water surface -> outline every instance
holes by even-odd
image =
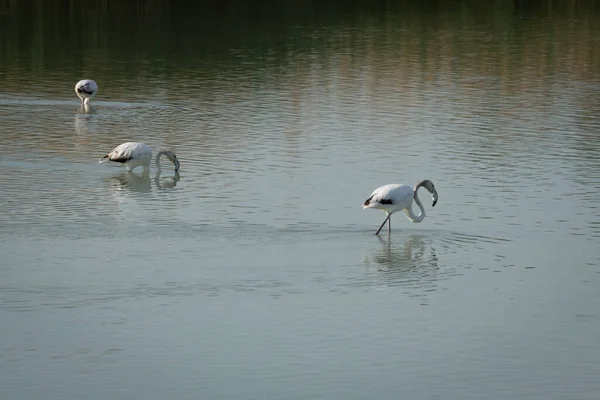
[[[440,6],[340,4],[312,5],[265,3],[265,8],[199,5],[189,8],[152,1],[135,3],[0,3],[0,183],[3,193],[0,217],[0,304],[2,343],[0,347],[0,393],[4,399],[131,398],[327,398],[596,399],[600,394],[599,346],[600,212],[596,202],[600,188],[598,15],[583,6],[483,6],[468,2]],[[413,225],[401,213],[394,215],[392,234],[373,235],[385,214],[359,207],[376,187],[391,182],[413,184],[422,179],[434,180],[441,199],[433,209],[425,191],[426,219]],[[129,174],[119,165],[97,164],[106,151],[127,140],[175,151],[182,164],[179,178],[170,168]],[[95,79],[101,87],[90,111],[82,110],[72,88],[83,77]]]

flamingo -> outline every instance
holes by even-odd
[[[149,171],[149,168],[152,156],[152,148],[144,143],[134,142],[127,142],[118,146],[98,161],[101,163],[109,161],[123,163],[127,171],[131,171],[138,166],[143,166],[144,171]],[[171,151],[160,151],[156,156],[155,160],[158,170],[161,170],[160,158],[163,154],[174,164],[176,173],[180,169],[180,164],[175,154]]]
[[[95,81],[89,79],[79,80],[75,86],[75,91],[77,95],[81,100],[84,108],[90,106],[91,99],[95,97],[98,90],[98,86]]]
[[[415,223],[421,222],[425,217],[425,210],[416,193],[420,187],[424,187],[431,193],[433,202],[432,207],[435,206],[438,200],[438,194],[432,181],[428,180],[423,180],[415,185],[414,189],[407,185],[403,184],[388,184],[377,188],[367,200],[363,204],[363,209],[370,208],[379,209],[385,212],[387,216],[375,234],[377,236],[387,221],[388,223],[388,234],[391,234],[391,216],[395,211],[404,210],[408,219]],[[420,209],[420,215],[415,215],[412,209],[413,198]]]

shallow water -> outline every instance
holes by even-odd
[[[82,39],[67,41],[68,32],[28,36],[17,22],[33,16],[26,5],[3,9],[0,75],[0,183],[3,192],[0,219],[0,314],[2,318],[0,357],[1,398],[309,398],[445,398],[596,399],[600,394],[599,334],[600,210],[596,203],[600,186],[598,17],[592,10],[482,10],[467,2],[464,9],[381,9],[356,2],[347,14],[279,8],[276,15],[208,14],[224,18],[224,26],[236,26],[239,32],[216,27],[213,36],[176,23],[185,11],[150,1],[145,11],[126,8],[105,15],[105,25],[75,26]],[[413,225],[400,212],[392,217],[392,234],[374,235],[385,214],[360,208],[375,187],[392,182],[412,184],[426,178],[434,181],[441,198],[434,209],[425,190],[426,219]],[[161,173],[127,173],[121,166],[97,163],[106,152],[124,141],[143,141],[156,149],[173,149],[182,163],[179,177],[165,159]],[[101,88],[89,112],[81,109],[72,87],[82,77],[95,78]],[[34,17],[51,32],[55,19],[69,21],[92,6],[75,5],[68,15],[50,5]],[[117,27],[120,13],[132,16],[137,35]]]

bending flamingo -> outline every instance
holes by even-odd
[[[425,217],[425,210],[416,193],[420,187],[424,187],[431,193],[433,202],[432,207],[435,206],[438,200],[438,194],[433,183],[429,180],[423,180],[416,185],[414,189],[407,185],[401,184],[390,184],[379,187],[372,194],[363,204],[363,209],[368,208],[380,209],[386,213],[386,218],[375,234],[378,235],[384,225],[388,222],[388,231],[391,235],[391,216],[395,211],[404,210],[408,219],[415,223],[421,222]],[[413,199],[420,209],[420,215],[415,215],[412,209]]]
[[[138,166],[143,166],[144,171],[149,171],[149,168],[152,156],[152,151],[151,147],[145,144],[136,142],[127,142],[118,146],[98,161],[101,163],[110,161],[122,163],[128,171],[131,171]],[[155,158],[156,165],[159,171],[161,170],[160,157],[163,155],[167,157],[174,165],[176,173],[179,170],[180,164],[175,154],[171,151],[160,151]]]
[[[79,80],[75,86],[75,91],[78,97],[81,99],[83,107],[89,107],[92,98],[96,96],[98,90],[98,86],[95,81],[89,79]]]

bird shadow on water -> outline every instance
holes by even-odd
[[[399,238],[392,238],[384,239],[378,236],[381,247],[373,253],[363,257],[363,261],[367,266],[365,278],[368,284],[374,286],[378,290],[385,290],[389,288],[402,288],[411,296],[418,297],[422,304],[427,304],[427,293],[440,289],[438,283],[441,270],[436,250],[431,238],[425,235],[410,234]]]
[[[142,173],[128,172],[123,172],[109,177],[105,179],[111,189],[118,191],[128,191],[138,193],[148,193],[152,191],[152,181],[154,181],[154,185],[158,190],[175,188],[180,179],[180,175],[177,171],[173,176],[162,176],[158,171],[152,180],[149,172]]]

